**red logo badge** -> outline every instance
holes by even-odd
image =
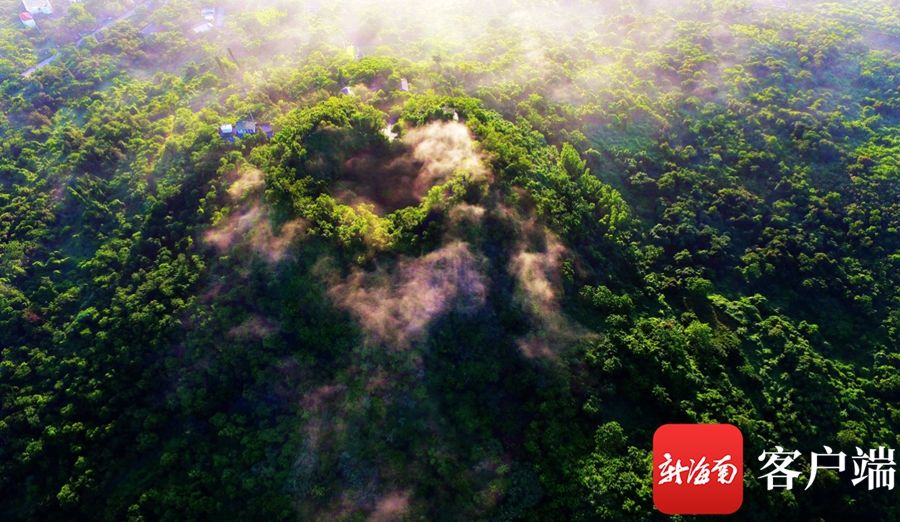
[[[739,429],[730,424],[666,424],[656,430],[653,440],[653,500],[657,509],[666,514],[714,514],[723,515],[735,513],[743,503],[743,436]]]

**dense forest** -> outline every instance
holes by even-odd
[[[853,486],[845,475],[823,470],[807,491],[808,458],[796,463],[804,476],[793,490],[766,491],[755,457],[777,446],[800,450],[899,447],[900,372],[900,6],[890,0],[815,2],[565,0],[480,2],[125,1],[54,2],[54,15],[35,15],[36,29],[23,26],[18,1],[1,0],[0,16],[0,519],[14,520],[660,520],[651,498],[651,438],[664,423],[732,423],[745,435],[744,506],[733,518],[744,520],[898,520],[897,491]]]

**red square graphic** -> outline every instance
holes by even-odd
[[[653,437],[653,500],[657,509],[666,514],[715,514],[722,515],[736,513],[743,501],[743,435],[737,427],[727,424],[667,424],[658,428]]]

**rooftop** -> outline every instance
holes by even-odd
[[[210,31],[213,27],[213,25],[209,22],[204,22],[204,23],[196,26],[191,29],[195,34],[204,33]]]
[[[52,6],[49,0],[22,0],[23,5],[26,11],[32,14],[39,13],[47,14],[51,14],[53,10]]]

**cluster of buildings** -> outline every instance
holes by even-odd
[[[40,15],[54,15],[54,10],[53,6],[49,0],[22,0],[24,10],[19,14],[19,18],[22,24],[27,28],[37,28],[35,16]],[[81,0],[69,0],[69,4],[81,3]]]
[[[204,21],[204,22],[191,28],[192,33],[197,34],[205,33],[210,31],[215,27],[221,27],[224,22],[224,12],[222,9],[213,7],[206,7],[201,9],[201,15]]]
[[[227,123],[220,125],[219,130],[220,136],[227,141],[233,142],[235,138],[242,138],[249,135],[254,135],[258,133],[266,134],[267,138],[272,138],[274,134],[273,128],[270,123],[258,123],[254,120],[241,120],[234,124]]]
[[[205,7],[200,10],[200,14],[203,21],[199,24],[181,27],[189,27],[190,34],[197,35],[209,32],[224,25],[225,17],[225,13],[224,9],[217,7]],[[159,25],[155,23],[150,23],[140,29],[139,33],[145,38],[164,29]],[[186,23],[195,23],[189,21]]]
[[[22,0],[24,10],[20,13],[19,18],[22,24],[27,28],[33,29],[37,27],[34,17],[36,15],[53,15],[53,7],[49,0]]]

